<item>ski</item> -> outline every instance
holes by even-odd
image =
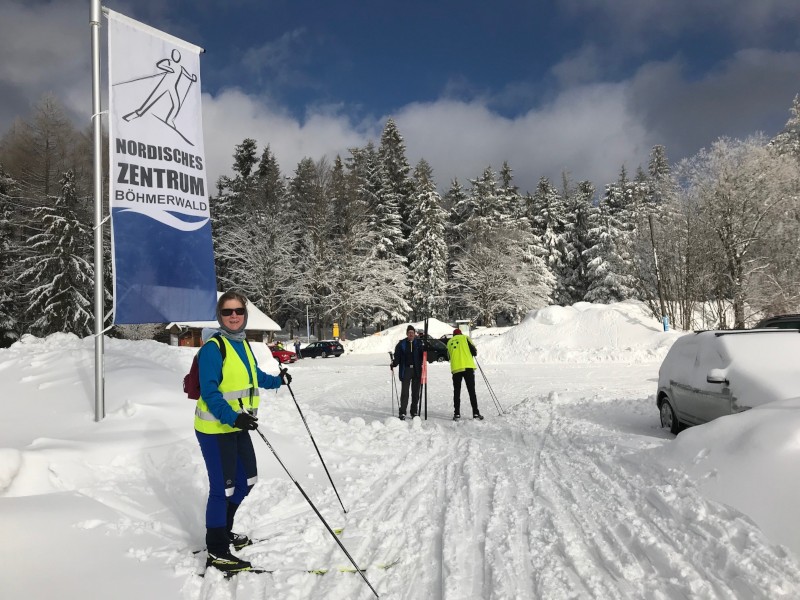
[[[354,567],[350,566],[338,566],[331,568],[309,569],[302,570],[307,573],[321,576],[331,573],[337,573],[354,574],[359,572]],[[387,570],[400,563],[400,558],[384,563],[378,563],[368,568],[372,568],[382,570]],[[267,573],[274,573],[284,571],[295,571],[299,569],[281,568],[270,570],[266,570]],[[360,573],[366,573],[368,569],[361,569]]]
[[[250,569],[233,572],[227,572],[219,571],[225,579],[230,579],[234,576],[244,573],[257,574],[269,574],[273,572],[263,569],[254,567]],[[206,570],[197,574],[199,577],[204,578],[209,569]]]
[[[270,569],[266,569],[253,567],[251,569],[228,573],[221,572],[227,580],[234,576],[242,573],[261,574],[271,574],[283,572],[304,572],[310,574],[321,576],[331,573],[356,574],[360,572],[351,566],[339,566],[331,568],[305,569],[285,567]],[[400,563],[400,558],[384,563],[378,563],[369,568],[383,570],[387,570]],[[205,577],[207,570],[201,573],[197,573],[198,576]],[[367,569],[361,569],[360,573],[366,573]]]
[[[240,550],[266,542],[274,538],[275,536],[270,537],[256,538],[252,538],[251,541],[252,543],[247,546],[245,546]],[[195,555],[207,551],[207,547],[203,547],[203,548],[191,550],[191,553]],[[337,536],[341,536],[344,531],[344,527],[339,528],[334,528],[333,531]]]

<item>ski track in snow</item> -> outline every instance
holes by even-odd
[[[486,421],[446,421],[451,382],[434,368],[431,394],[448,400],[432,410],[428,422],[386,419],[390,403],[386,367],[330,360],[294,366],[295,391],[349,513],[344,516],[313,451],[298,461],[312,461],[313,478],[300,481],[332,527],[346,527],[340,538],[383,598],[415,600],[516,599],[772,599],[800,597],[800,568],[786,549],[769,542],[754,524],[736,510],[704,499],[688,476],[648,459],[644,451],[668,440],[656,426],[646,435],[635,424],[617,424],[615,416],[630,413],[658,421],[653,398],[603,392],[603,386],[570,392],[569,373],[549,383],[551,391],[519,398],[498,417],[484,388],[478,392]],[[350,563],[255,434],[261,478],[237,517],[237,529],[267,540],[239,553],[274,574],[243,574],[225,581],[216,571],[201,579],[206,553],[193,553],[202,543],[205,470],[193,439],[147,449],[104,466],[93,466],[97,481],[79,491],[118,511],[117,523],[83,523],[84,528],[104,526],[109,530],[141,530],[158,534],[164,545],[131,552],[131,559],[163,562],[184,579],[182,598],[203,600],[288,599],[366,599],[374,596],[358,574],[335,572]],[[262,418],[267,438],[306,435],[290,397],[266,395],[272,419]],[[502,400],[525,388],[506,386],[502,366],[486,370]],[[333,568],[324,576],[306,573],[306,569]],[[326,382],[315,396],[312,383],[322,376]],[[528,382],[548,377],[531,368]],[[379,566],[400,559],[388,570]]]
[[[469,598],[525,599],[534,598],[772,599],[797,597],[800,592],[800,571],[788,553],[768,543],[758,529],[737,511],[701,499],[692,483],[677,472],[652,464],[641,463],[602,426],[561,414],[553,396],[527,400],[499,420],[448,424],[414,422],[387,429],[358,467],[359,476],[347,487],[365,491],[345,520],[349,525],[342,539],[354,557],[370,557],[377,562],[401,559],[399,564],[384,572],[362,558],[368,577],[384,598],[461,600]],[[358,575],[333,573],[325,576],[280,573],[280,569],[262,587],[265,599],[279,589],[285,598],[368,598],[372,595]],[[347,566],[347,560],[331,542],[328,551],[317,555],[318,564]],[[255,592],[260,579],[248,577],[248,585],[225,582],[235,598]],[[275,552],[252,551],[247,555],[257,564],[274,564]],[[305,554],[302,539],[288,552]],[[200,598],[217,598],[210,584]],[[738,532],[733,539],[725,533],[728,529]]]

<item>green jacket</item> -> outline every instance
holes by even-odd
[[[447,348],[449,353],[451,370],[452,373],[458,373],[468,369],[476,370],[476,365],[473,356],[477,355],[477,350],[474,344],[470,338],[464,334],[460,334],[452,337],[447,344]]]

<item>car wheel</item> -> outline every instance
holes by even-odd
[[[661,427],[669,429],[672,434],[677,434],[680,429],[680,424],[668,399],[664,397],[660,409]]]
[[[436,358],[436,362],[441,363],[441,362],[445,362],[445,360],[444,356],[441,356],[441,355]]]

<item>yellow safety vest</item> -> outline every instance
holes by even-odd
[[[476,366],[474,359],[469,348],[469,344],[475,345],[470,338],[463,334],[453,336],[448,342],[447,345],[452,373],[458,373],[468,369],[475,370]]]
[[[225,345],[225,359],[222,366],[222,380],[218,388],[224,398],[235,412],[242,412],[242,407],[252,414],[257,415],[260,398],[255,360],[248,345],[245,341],[244,346],[248,361],[247,366],[243,363],[238,354],[226,338],[220,337]],[[205,401],[200,397],[197,402],[195,414],[195,429],[201,433],[216,434],[240,431],[240,429],[221,423],[209,410]],[[211,338],[207,343],[212,342],[219,344],[218,338]]]

